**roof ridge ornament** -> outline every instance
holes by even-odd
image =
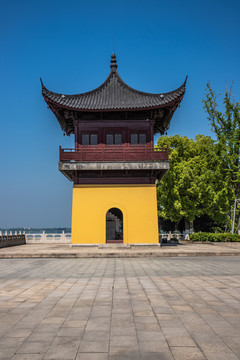
[[[111,57],[111,63],[110,65],[111,71],[115,72],[117,70],[117,66],[118,67],[115,53],[113,51],[113,53]]]

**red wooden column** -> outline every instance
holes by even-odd
[[[154,120],[150,120],[151,132],[151,139],[150,146],[153,151],[154,148],[154,125],[155,121]]]
[[[79,147],[79,143],[78,134],[79,134],[78,129],[78,121],[76,120],[73,121],[74,126],[74,130],[75,142],[75,149],[76,151]]]

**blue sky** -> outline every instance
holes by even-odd
[[[57,120],[47,107],[42,97],[39,77],[43,77],[44,85],[52,91],[69,94],[84,92],[96,88],[105,80],[109,72],[110,57],[114,48],[118,62],[118,69],[123,80],[136,89],[148,92],[168,92],[180,86],[187,75],[189,75],[185,97],[174,115],[168,135],[178,134],[193,137],[198,134],[212,135],[206,116],[202,109],[202,99],[204,95],[207,81],[211,81],[212,85],[217,92],[224,93],[226,83],[229,87],[234,81],[233,92],[236,100],[240,101],[240,73],[239,69],[240,47],[240,28],[239,24],[240,2],[236,0],[167,1],[143,0],[100,1],[92,0],[5,1],[0,0],[0,30],[1,50],[0,57],[1,79],[1,107],[0,156],[1,161],[0,178],[0,227],[60,227],[71,226],[71,207],[72,185],[57,169],[59,144],[63,147],[73,147],[73,137],[64,137]]]

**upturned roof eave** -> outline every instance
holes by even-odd
[[[103,89],[106,86],[110,79],[113,74],[114,73],[115,73],[117,77],[119,82],[125,87],[133,93],[145,96],[156,97],[163,96],[167,96],[173,94],[177,92],[182,88],[185,88],[188,76],[186,76],[184,83],[176,89],[172,91],[168,92],[154,93],[144,92],[133,88],[124,82],[120,76],[117,70],[113,71],[114,70],[111,70],[106,80],[98,87],[92,90],[85,92],[77,94],[63,94],[55,92],[52,91],[46,88],[41,78],[40,79],[42,87],[42,94],[44,95],[45,92],[54,96],[58,97],[70,98],[68,99],[83,97],[97,93]]]
[[[129,112],[138,111],[143,111],[161,109],[171,107],[181,102],[182,99],[184,95],[185,91],[179,96],[179,97],[167,103],[159,105],[146,107],[126,108],[100,108],[96,109],[86,108],[81,108],[71,107],[61,104],[50,99],[48,99],[44,94],[43,96],[46,102],[49,106],[51,105],[57,109],[62,109],[79,112],[92,112],[96,113],[111,112],[124,112],[131,111]]]
[[[46,88],[44,84],[43,83],[42,78],[40,78],[41,83],[42,87],[42,93],[44,93],[44,91],[52,95],[61,97],[62,95],[67,98],[75,98],[87,96],[98,92],[107,84],[112,74],[112,72],[111,70],[108,76],[104,82],[101,85],[94,89],[89,91],[77,94],[65,94],[54,92]]]

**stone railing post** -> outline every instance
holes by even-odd
[[[65,233],[63,229],[61,236],[61,242],[65,242],[66,240]]]
[[[41,236],[43,244],[45,242],[46,242],[47,239],[46,238],[45,230],[43,230],[42,236]]]

